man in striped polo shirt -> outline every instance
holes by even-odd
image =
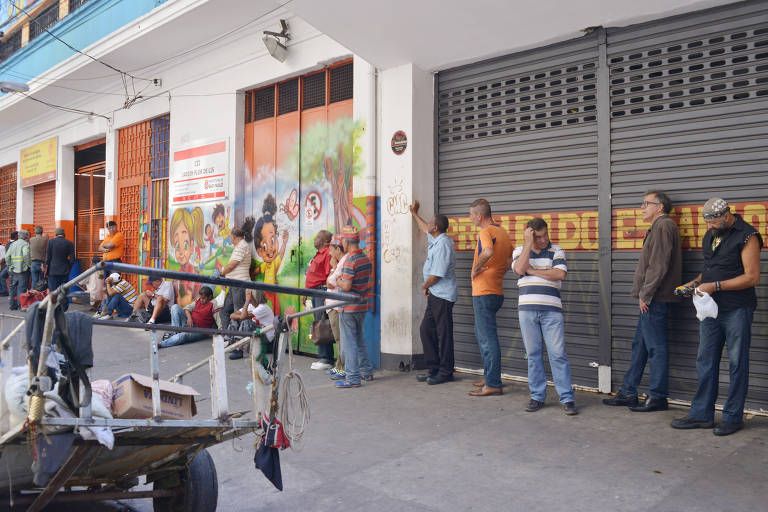
[[[560,295],[561,281],[565,279],[567,272],[565,253],[561,247],[550,243],[547,224],[542,218],[534,218],[528,222],[524,234],[524,245],[516,247],[512,256],[512,268],[520,277],[518,281],[519,291],[518,311],[520,327],[527,355],[528,367],[528,379],[531,398],[525,410],[529,412],[537,411],[545,404],[547,380],[543,360],[543,346],[545,342],[555,385],[566,415],[577,415],[571,381],[571,372],[564,341],[564,322]]]
[[[340,327],[346,372],[346,379],[335,382],[337,388],[351,388],[360,387],[362,380],[373,381],[373,368],[370,361],[363,332],[363,324],[371,296],[373,267],[370,260],[359,247],[359,232],[353,226],[345,226],[342,231],[342,243],[347,257],[343,265],[341,275],[337,282],[340,290],[358,295],[366,299],[364,302],[344,305],[339,317],[340,321]]]
[[[114,272],[108,276],[105,281],[106,285],[106,293],[109,298],[105,303],[100,319],[111,319],[115,311],[119,317],[127,317],[131,315],[137,295],[135,288],[127,281],[121,278],[120,273]]]

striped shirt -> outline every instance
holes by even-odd
[[[560,295],[561,281],[548,280],[537,276],[525,275],[520,277],[518,281],[519,293],[518,310],[549,310],[562,311],[562,304]],[[565,253],[561,247],[550,243],[547,248],[538,253],[530,251],[529,262],[531,267],[538,270],[559,269],[567,272]],[[513,253],[513,261],[517,261],[523,250],[523,246],[518,246]]]
[[[359,295],[367,299],[364,303],[351,304],[343,306],[343,312],[347,313],[354,312],[365,312],[369,309],[368,301],[371,297],[372,281],[372,272],[373,268],[371,262],[361,249],[349,252],[342,268],[341,279],[343,280],[352,281],[352,287],[349,293]]]
[[[135,301],[137,294],[135,289],[129,282],[122,278],[117,284],[112,287],[115,291],[121,295],[128,303],[133,304]]]

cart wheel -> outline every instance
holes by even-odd
[[[182,490],[179,494],[173,497],[161,498],[153,498],[153,512],[213,512],[217,509],[218,485],[216,469],[213,460],[207,451],[203,448],[189,463],[187,468],[180,473]],[[157,490],[165,488],[156,482],[153,488]]]

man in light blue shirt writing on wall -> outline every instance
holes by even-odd
[[[427,298],[427,307],[420,328],[420,332],[428,374],[417,374],[417,380],[433,385],[453,380],[454,358],[453,323],[452,310],[457,298],[457,287],[455,273],[455,257],[453,240],[446,235],[449,224],[447,217],[437,214],[428,223],[418,215],[419,202],[415,200],[410,210],[420,230],[428,235],[427,257],[423,268],[424,282],[422,291]]]

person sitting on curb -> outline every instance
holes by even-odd
[[[214,324],[213,307],[213,290],[208,286],[202,286],[199,291],[199,295],[198,299],[183,308],[177,304],[173,304],[170,309],[171,317],[171,324],[174,326],[190,326],[204,328],[213,328]],[[202,340],[209,336],[205,334],[197,333],[178,332],[180,333],[167,333],[159,344],[159,348],[166,348]]]
[[[265,293],[261,290],[248,290],[246,293],[246,303],[240,310],[233,312],[230,316],[231,321],[229,325],[229,329],[235,329],[249,334],[253,332],[257,326],[265,327],[273,324],[275,316],[273,312],[267,303]],[[243,358],[244,353],[242,349],[236,349],[230,353],[229,358],[234,360]],[[266,334],[267,339],[270,343],[274,341],[274,330],[270,330]]]
[[[139,312],[143,310],[143,316],[150,315],[146,323],[150,324],[159,323],[171,323],[170,307],[175,304],[175,291],[170,281],[164,280],[163,277],[150,275],[146,281],[146,285],[152,286],[153,290],[147,290],[140,294],[134,303],[133,307],[133,311],[126,321],[130,321],[137,317],[142,321],[142,317]]]
[[[106,293],[109,298],[106,302],[103,310],[100,315],[99,319],[111,319],[116,310],[119,317],[128,317],[132,314],[134,305],[137,298],[137,293],[134,287],[127,281],[121,278],[120,274],[115,272],[109,275],[105,281],[106,287]]]

